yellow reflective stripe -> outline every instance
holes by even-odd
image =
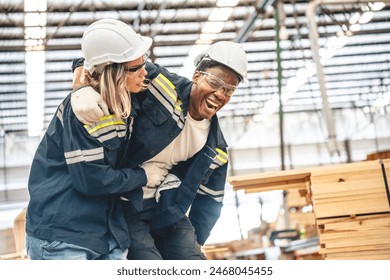
[[[91,134],[100,129],[113,125],[125,125],[125,123],[123,120],[119,119],[114,115],[108,115],[110,116],[105,116],[99,119],[99,122],[103,121],[103,123],[97,125],[93,127],[92,127],[88,125],[84,125],[84,126],[87,130],[89,134]]]
[[[154,96],[172,115],[173,119],[177,122],[178,126],[182,129],[184,125],[184,117],[181,106],[182,102],[179,98],[174,86],[171,81],[169,81],[167,77],[160,73],[152,82],[149,88],[150,91]]]
[[[216,151],[220,154],[226,157],[227,159],[228,155],[228,154],[219,148],[216,148]]]
[[[124,125],[124,122],[119,120],[115,120],[117,121],[112,121],[104,123],[95,127],[91,129],[87,130],[89,134],[91,134],[99,129],[112,125],[118,125],[120,124]]]
[[[222,163],[226,163],[228,160],[227,161],[228,156],[227,153],[226,153],[222,150],[218,148],[216,148],[217,153],[218,151],[217,159],[221,161]]]
[[[159,84],[161,88],[163,88],[166,93],[171,96],[175,103],[177,99],[177,97],[161,82],[160,80],[156,79],[155,81]]]
[[[167,93],[173,98],[174,102],[178,101],[177,100],[177,96],[173,93],[172,92],[168,87],[164,86],[166,85],[162,83],[159,79],[155,79],[155,80],[165,91]],[[165,80],[170,84],[172,85],[164,76],[160,74],[159,77]],[[174,88],[175,87],[171,88],[174,89]]]
[[[226,163],[227,161],[227,159],[223,158],[219,155],[217,155],[217,159],[221,161],[222,163]]]
[[[109,116],[104,116],[100,118],[99,117],[99,121],[102,121],[112,119],[117,118],[116,115],[107,115]]]
[[[175,86],[171,83],[169,79],[164,76],[164,75],[160,73],[159,76],[161,78],[174,90],[175,90]]]

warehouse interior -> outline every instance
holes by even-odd
[[[225,40],[241,43],[248,56],[248,81],[240,85],[228,104],[217,114],[229,148],[229,171],[221,216],[203,248],[209,259],[277,259],[290,260],[329,259],[390,259],[390,204],[387,181],[390,176],[390,83],[390,1],[342,0],[132,0],[0,0],[0,254],[5,258],[25,258],[17,226],[23,223],[23,211],[28,202],[27,183],[31,162],[38,144],[59,104],[72,90],[72,60],[81,56],[80,43],[83,32],[91,22],[104,18],[121,19],[137,31],[154,39],[150,54],[151,61],[189,78],[194,70],[193,58],[212,43]],[[327,198],[324,191],[315,188],[330,178],[332,173],[339,183],[349,179],[353,199],[361,194],[364,198],[356,198],[357,210],[342,212],[325,210],[333,207],[330,201],[339,201],[350,192],[338,193],[336,187]],[[342,227],[344,223],[366,225],[357,244],[346,245],[354,238],[341,236],[329,237],[328,232]],[[361,209],[357,207],[371,202],[373,206]],[[377,194],[372,184],[380,184]],[[353,183],[367,188],[354,189]]]

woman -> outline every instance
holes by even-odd
[[[164,179],[166,171],[155,165],[144,165],[138,168],[123,168],[119,169],[122,155],[126,149],[131,132],[133,115],[132,106],[136,106],[129,93],[139,93],[145,86],[144,81],[147,73],[144,66],[147,58],[146,54],[152,43],[152,39],[138,35],[130,26],[118,20],[104,19],[91,24],[84,33],[81,45],[85,61],[84,66],[86,83],[101,93],[102,99],[107,103],[110,114],[89,125],[83,125],[75,116],[70,105],[70,95],[60,104],[37,150],[33,160],[28,185],[30,200],[27,210],[26,228],[27,236],[27,252],[30,259],[125,259],[130,242],[127,228],[119,199],[120,195],[144,186],[155,187]],[[130,203],[141,199],[129,197]]]

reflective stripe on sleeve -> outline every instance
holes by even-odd
[[[96,148],[87,150],[77,150],[69,152],[64,153],[67,165],[83,162],[89,162],[97,160],[102,159],[104,158],[104,154],[103,147],[98,147],[100,148]]]
[[[220,191],[215,191],[203,185],[200,185],[200,187],[198,190],[198,194],[205,195],[207,195],[213,199],[218,202],[222,202],[223,200],[224,194],[224,190]]]

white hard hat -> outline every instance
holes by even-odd
[[[152,43],[152,39],[148,37],[142,36],[134,31],[130,26],[123,22],[115,19],[103,19],[95,22],[88,26],[83,35],[81,46],[82,51],[85,59],[83,67],[92,73],[97,70],[97,66],[102,65],[102,66],[113,63],[121,63],[134,60],[140,57],[148,51]]]
[[[211,45],[206,51],[202,53],[197,56],[194,62],[197,67],[203,59],[210,59],[217,62],[222,64],[231,69],[235,72],[240,76],[242,80],[247,80],[247,74],[248,62],[246,53],[240,44],[234,42],[226,41],[221,41]]]

